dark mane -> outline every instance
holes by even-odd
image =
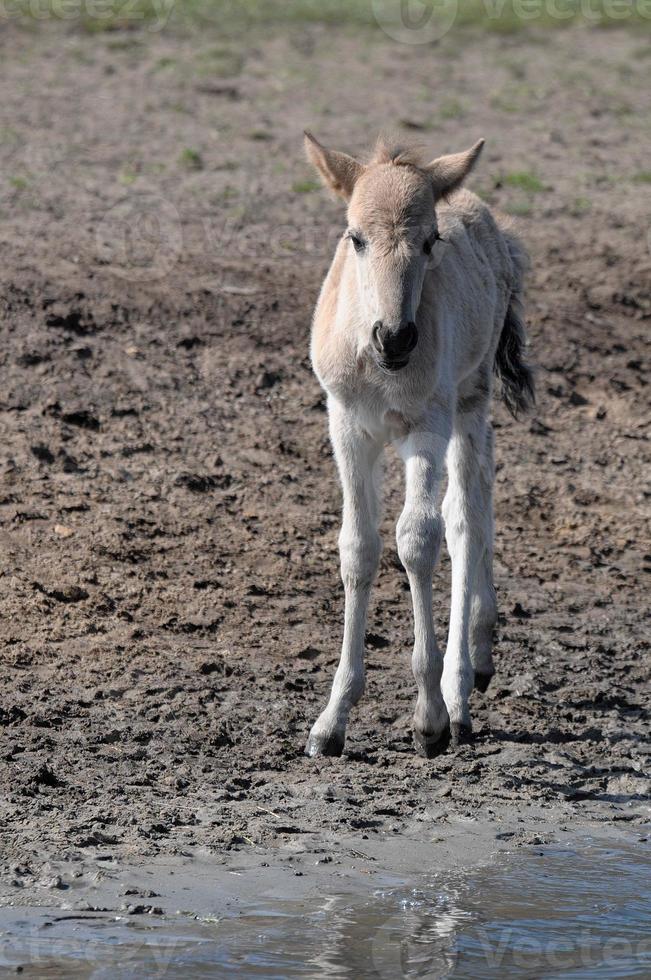
[[[377,143],[373,155],[369,161],[370,165],[391,163],[398,166],[409,166],[420,168],[425,164],[421,148],[414,144],[405,144],[388,142],[385,138],[381,137]]]

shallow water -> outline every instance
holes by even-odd
[[[9,908],[0,910],[0,974],[9,975],[20,965],[22,977],[111,979],[237,976],[243,978],[424,978],[569,978],[574,979],[651,977],[651,846],[644,837],[623,843],[583,841],[570,847],[543,846],[477,871],[418,878],[417,882],[379,890],[374,886],[367,895],[325,894],[315,901],[282,900],[271,906],[254,903],[220,919],[144,915],[140,916]]]

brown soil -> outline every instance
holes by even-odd
[[[313,27],[279,38],[232,41],[216,56],[214,37],[26,31],[9,26],[0,38],[0,204],[2,647],[0,723],[2,862],[14,881],[36,876],[47,860],[109,855],[127,860],[204,845],[217,850],[275,844],[312,831],[374,835],[421,821],[431,836],[436,809],[471,815],[508,805],[608,805],[611,818],[638,819],[633,804],[648,792],[648,655],[644,635],[649,583],[644,571],[648,490],[649,189],[641,176],[649,160],[648,59],[634,33],[564,32],[524,39],[455,35],[423,48]],[[389,467],[384,555],[369,624],[367,695],[352,718],[343,759],[310,761],[301,754],[307,733],[327,694],[341,637],[342,597],[337,561],[339,491],[327,438],[323,399],[307,355],[310,313],[343,219],[341,209],[309,186],[299,135],[307,124],[324,140],[358,151],[386,125],[420,138],[434,153],[463,148],[483,134],[489,145],[474,186],[502,208],[521,212],[520,229],[533,254],[528,318],[540,389],[537,416],[518,425],[497,405],[496,570],[501,613],[494,685],[472,699],[477,743],[429,762],[414,756],[409,729],[415,688],[409,667],[411,617],[406,579],[395,554],[392,528],[400,507],[400,473],[394,460]],[[436,575],[441,641],[447,624],[447,560]],[[520,172],[536,173],[545,189],[522,190]],[[130,253],[119,246],[127,225]]]

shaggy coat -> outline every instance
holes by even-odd
[[[342,653],[329,702],[311,730],[306,749],[310,755],[342,753],[348,714],[364,689],[364,633],[369,594],[382,549],[378,533],[380,460],[384,447],[391,442],[406,465],[406,500],[397,527],[398,553],[409,578],[413,601],[415,638],[412,665],[418,691],[414,720],[415,748],[427,757],[471,736],[468,697],[473,685],[484,691],[494,671],[491,650],[496,611],[492,571],[493,522],[492,511],[493,462],[490,408],[493,372],[501,377],[503,397],[514,415],[533,401],[532,376],[524,360],[523,282],[527,261],[524,249],[507,224],[461,184],[480,156],[483,140],[464,153],[445,156],[424,165],[415,153],[380,144],[368,164],[327,149],[306,133],[306,153],[329,188],[347,201],[347,230],[338,245],[314,313],[311,350],[313,367],[328,396],[330,432],[344,493],[340,554],[346,602]],[[452,562],[451,616],[446,655],[443,659],[435,638],[432,610],[432,575],[444,530]],[[441,510],[437,496],[447,467],[448,487]]]

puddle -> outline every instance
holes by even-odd
[[[423,876],[416,881],[384,889],[371,885],[366,895],[331,892],[308,899],[250,902],[220,918],[146,915],[11,908],[0,909],[0,973],[31,978],[109,978],[113,980],[234,976],[244,978],[391,978],[520,978],[586,980],[651,976],[651,845],[644,838],[616,844],[587,840],[569,847],[545,846],[505,858],[496,865],[473,872]]]

